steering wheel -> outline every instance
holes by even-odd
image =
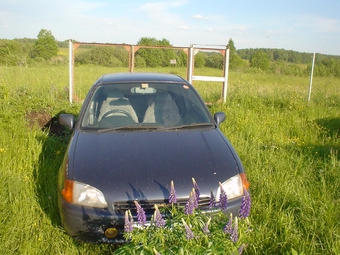
[[[133,119],[131,115],[131,114],[124,110],[116,109],[112,110],[111,110],[105,113],[102,117],[102,119],[103,119],[109,116],[110,114],[115,113],[120,113],[126,115],[126,116],[131,118],[132,119]]]

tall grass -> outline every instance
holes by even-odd
[[[251,218],[254,225],[253,242],[247,250],[251,253],[280,254],[288,252],[293,248],[298,251],[307,254],[339,254],[340,250],[339,229],[339,190],[340,180],[338,170],[340,166],[339,144],[340,124],[339,112],[340,102],[339,97],[340,87],[335,79],[333,85],[331,79],[316,79],[311,103],[307,103],[308,82],[296,77],[252,75],[240,75],[239,83],[234,85],[226,105],[218,104],[213,106],[213,111],[224,110],[227,114],[227,121],[222,124],[221,128],[233,144],[240,155],[246,168],[248,176],[251,182],[251,190],[253,197],[253,209]]]
[[[253,200],[250,220],[252,225],[251,240],[245,251],[246,254],[292,254],[293,249],[299,253],[310,254],[340,254],[340,232],[339,227],[340,199],[340,139],[340,80],[335,78],[314,78],[311,102],[307,102],[309,79],[305,77],[230,72],[227,100],[226,104],[221,103],[221,84],[195,81],[194,85],[209,105],[211,112],[224,111],[228,117],[220,127],[239,153],[251,184],[250,188]],[[10,68],[0,67],[0,186],[0,217],[1,221],[0,234],[0,254],[114,254],[115,247],[111,245],[96,245],[77,242],[66,235],[61,227],[56,200],[57,172],[67,145],[65,140],[48,134],[36,125],[30,126],[26,116],[30,112],[44,112],[54,116],[62,112],[76,113],[80,109],[80,104],[69,105],[67,89],[68,85],[68,67]],[[103,73],[122,71],[101,67],[82,67],[76,67],[75,74],[76,93],[82,99],[91,85]],[[175,73],[185,77],[185,69],[166,68],[154,71]],[[219,75],[218,71],[208,69],[196,71],[203,74],[214,76]]]

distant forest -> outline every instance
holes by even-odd
[[[230,51],[229,68],[232,70],[252,73],[257,72],[266,72],[290,75],[302,76],[310,74],[312,61],[313,53],[299,52],[291,50],[262,48],[236,49],[233,41],[231,38],[228,43]],[[0,66],[36,66],[49,64],[56,65],[68,65],[68,60],[67,55],[65,50],[69,45],[68,41],[57,41],[49,30],[42,29],[39,33],[37,39],[23,38],[10,40],[4,39],[0,39]],[[75,61],[78,64],[92,64],[117,67],[118,66],[128,66],[128,52],[122,47],[106,47],[82,46],[82,50],[77,50]],[[186,66],[187,62],[187,56],[182,50],[154,49],[141,48],[136,52],[135,59],[135,67]],[[328,55],[316,53],[314,72],[314,76],[329,76],[340,77],[340,56],[332,55]],[[201,51],[195,55],[195,67],[223,68],[223,57],[217,52]],[[158,40],[154,38],[143,37],[137,43],[137,45],[150,46],[172,46],[170,42],[166,39]]]
[[[265,52],[269,57],[270,61],[281,61],[293,63],[298,64],[310,64],[313,53],[297,52],[297,51],[281,49],[258,48],[256,49],[251,48],[249,49],[241,49],[237,50],[237,52],[241,58],[246,60],[250,60],[255,51],[260,51],[258,50]],[[332,59],[336,61],[340,61],[340,56],[332,55],[328,55],[316,53],[317,62],[328,61]]]

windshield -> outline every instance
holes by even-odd
[[[81,121],[81,128],[108,129],[115,129],[120,130],[125,127],[128,129],[138,129],[173,128],[187,126],[196,126],[192,124],[208,124],[213,125],[214,123],[207,109],[195,90],[190,85],[171,83],[167,84],[161,83],[132,83],[127,84],[106,84],[98,86],[85,108],[85,112]]]

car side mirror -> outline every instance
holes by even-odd
[[[225,120],[226,116],[224,112],[218,112],[214,114],[214,119],[218,127],[224,120]]]
[[[60,125],[66,126],[70,128],[71,129],[73,129],[75,121],[75,119],[74,115],[70,114],[62,114],[60,115],[58,120]]]

